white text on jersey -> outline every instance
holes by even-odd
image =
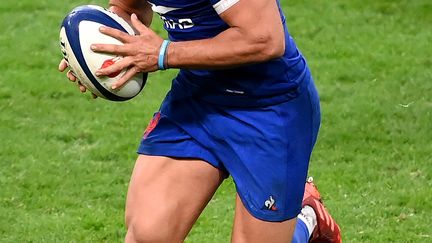
[[[178,19],[178,21],[175,21],[171,19],[169,19],[163,16],[161,16],[161,18],[165,23],[166,28],[169,29],[185,29],[192,28],[194,25],[193,21],[189,18]]]

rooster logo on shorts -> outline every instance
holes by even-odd
[[[277,211],[276,205],[274,204],[276,203],[273,197],[271,195],[268,200],[266,200],[264,204],[266,208],[267,209],[273,211]]]
[[[159,111],[158,114],[157,112],[149,123],[143,135],[143,138],[146,138],[154,129],[158,123],[160,119],[161,115]]]

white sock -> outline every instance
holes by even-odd
[[[316,214],[313,209],[313,208],[307,205],[306,206],[302,208],[301,212],[298,216],[297,218],[305,223],[308,229],[309,233],[309,237],[311,236],[313,231],[317,224],[317,219]]]

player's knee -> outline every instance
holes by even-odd
[[[151,242],[182,242],[181,236],[177,230],[178,224],[172,219],[173,214],[169,212],[168,207],[163,210],[154,210],[145,212],[135,213],[132,212],[134,211],[126,210],[126,224],[128,231],[129,237],[134,240],[131,242],[144,242],[142,243]]]
[[[129,222],[128,227],[128,236],[131,242],[146,243],[163,242],[172,242],[169,233],[165,230],[163,225],[152,220],[141,219],[139,220],[133,220]]]

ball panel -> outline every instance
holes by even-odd
[[[104,87],[93,74],[96,69],[91,70],[88,65],[91,64],[86,62],[83,51],[87,49],[81,47],[81,38],[85,36],[97,35],[101,33],[97,28],[94,30],[80,31],[80,25],[82,21],[92,21],[105,23],[107,25],[116,27],[123,31],[126,31],[124,29],[107,15],[97,10],[89,8],[78,7],[67,16],[64,21],[65,32],[72,51],[70,56],[74,56],[77,61],[77,66],[70,62],[72,68],[76,69],[80,74],[84,73],[84,75],[80,75],[79,79],[90,91],[94,93],[110,100],[119,101],[126,100],[127,98],[117,96]],[[88,49],[91,43],[88,43]],[[82,70],[82,73],[78,71]]]
[[[64,27],[62,27],[60,33],[60,42],[62,47],[62,51],[65,59],[68,63],[69,67],[80,82],[89,90],[94,93],[98,96],[104,98],[106,98],[93,84],[89,79],[87,75],[81,67],[81,66],[76,57],[72,49]]]
[[[116,101],[120,101],[129,99],[135,96],[141,91],[145,84],[147,78],[147,74],[138,74],[123,85],[120,89],[116,90],[111,89],[112,84],[126,72],[124,70],[114,77],[95,77],[94,72],[107,62],[112,62],[120,60],[122,58],[111,55],[102,53],[96,53],[90,50],[90,45],[94,43],[115,44],[123,44],[115,38],[104,35],[99,32],[99,26],[104,25],[109,26],[134,35],[134,32],[127,22],[117,15],[97,6],[90,6],[86,5],[74,9],[63,21],[60,37],[62,43],[66,43],[71,48],[64,48],[69,60],[68,61],[72,70],[76,73],[81,82],[91,91],[99,96]]]
[[[94,74],[96,70],[102,67],[105,62],[110,61],[115,62],[121,60],[122,57],[118,57],[113,55],[102,53],[95,53],[90,49],[90,45],[94,43],[105,44],[112,44],[121,45],[122,43],[116,39],[109,36],[103,34],[98,31],[99,27],[103,25],[102,24],[91,21],[84,20],[79,23],[79,32],[80,34],[79,39],[81,51],[84,61],[87,65],[88,69],[91,71],[91,75],[90,79],[93,78],[105,89],[109,92],[116,93],[115,91],[111,90],[111,86],[117,79],[117,77],[121,77],[125,72],[123,69],[117,76],[111,78],[107,76],[102,77],[98,77]],[[135,94],[125,96],[134,96]]]

